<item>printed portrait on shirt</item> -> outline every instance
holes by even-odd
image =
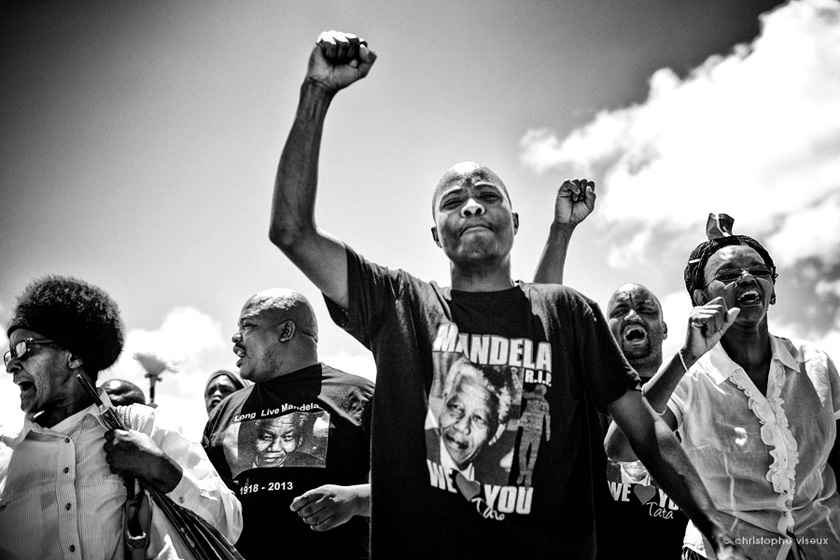
[[[521,396],[521,383],[508,367],[473,363],[463,355],[439,359],[439,371],[431,394],[426,424],[427,458],[447,471],[457,471],[467,480],[507,485],[509,479],[517,426],[513,413],[518,413]]]
[[[293,411],[282,415],[245,420],[241,421],[238,425],[236,446],[231,446],[239,452],[232,474],[233,478],[245,470],[256,469],[298,467],[309,467],[322,468],[326,467],[326,458],[328,443],[329,413],[322,410],[314,412]],[[232,435],[236,426],[231,426],[226,435],[226,440]]]
[[[424,428],[426,436],[426,459],[430,485],[442,491],[460,495],[476,506],[478,515],[500,521],[508,515],[526,515],[530,513],[533,497],[533,478],[542,445],[551,439],[551,409],[549,401],[552,379],[552,352],[550,343],[522,338],[463,333],[452,322],[439,325],[432,349],[433,378]]]

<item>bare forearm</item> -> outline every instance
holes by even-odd
[[[654,427],[656,446],[637,442],[634,446],[634,450],[653,478],[663,490],[695,524],[707,538],[710,534],[712,517],[717,511],[695,468],[690,462],[672,430],[663,421],[656,421]]]
[[[626,436],[635,454],[643,463],[655,481],[662,489],[692,520],[697,527],[710,541],[715,549],[727,548],[724,538],[728,536],[720,521],[719,514],[697,472],[684,452],[670,427],[656,415],[642,399],[637,391],[628,390],[624,395],[609,405],[608,409],[615,422]],[[737,555],[725,557],[743,557]]]
[[[618,427],[614,422],[609,425],[605,439],[604,445],[607,456],[614,461],[625,462],[638,460],[629,442],[623,432]]]
[[[342,307],[347,307],[347,292],[346,251],[344,244],[318,228],[315,223],[314,210],[317,186],[320,147],[325,118],[334,93],[307,79],[302,86],[300,101],[293,125],[281,156],[276,180],[271,214],[270,239],[327,297]]]
[[[350,487],[353,491],[355,496],[354,502],[355,508],[355,515],[366,517],[370,517],[371,513],[371,487],[369,483],[352,486]]]
[[[540,283],[548,283],[563,284],[564,278],[564,269],[570,240],[576,226],[566,223],[553,222],[536,271],[534,281]]]
[[[676,426],[676,418],[667,408],[667,403],[686,371],[678,353],[654,375],[652,379],[647,382],[643,388],[643,396],[648,403],[663,419],[672,431]],[[617,461],[632,461],[638,459],[623,432],[614,423],[609,428],[605,441],[605,450],[610,458]],[[690,358],[690,363],[685,363],[688,368],[697,360]]]
[[[285,252],[293,246],[300,235],[315,231],[314,208],[318,177],[319,156],[325,118],[334,94],[309,81],[305,81],[301,87],[299,104],[293,124],[281,156],[275,184],[271,215],[270,234],[271,241]]]
[[[662,413],[666,408],[667,403],[680,381],[687,372],[696,362],[698,358],[693,356],[686,349],[680,349],[668,363],[658,371],[644,387],[643,394],[655,412]]]

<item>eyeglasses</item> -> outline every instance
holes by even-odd
[[[27,338],[15,344],[9,351],[5,352],[3,356],[4,366],[8,366],[12,359],[18,359],[22,360],[30,350],[32,346],[42,345],[55,344],[55,341],[47,339]]]
[[[703,287],[706,288],[710,285],[712,281],[717,280],[726,285],[733,283],[742,277],[744,271],[757,278],[768,278],[775,279],[777,276],[773,269],[764,265],[756,265],[746,268],[725,269],[717,271],[713,278]]]

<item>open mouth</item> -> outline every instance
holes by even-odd
[[[750,305],[758,303],[761,301],[761,297],[758,291],[754,289],[750,289],[741,294],[737,299],[737,302],[742,305]]]
[[[624,337],[625,341],[630,342],[640,342],[644,341],[647,337],[646,330],[641,327],[636,325],[628,326],[624,331]]]
[[[17,383],[20,389],[21,393],[25,393],[33,389],[34,389],[34,382],[24,380]]]
[[[240,367],[242,361],[246,355],[246,353],[244,349],[238,346],[234,346],[233,349],[234,354],[239,358],[235,363],[236,367]]]

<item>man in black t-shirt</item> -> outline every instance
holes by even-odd
[[[520,222],[503,181],[487,167],[471,162],[458,163],[445,173],[433,193],[433,239],[450,261],[451,287],[444,289],[399,270],[393,271],[370,262],[314,224],[314,210],[320,142],[326,113],[337,91],[366,76],[377,57],[361,38],[339,32],[323,33],[311,54],[295,120],[281,157],[274,194],[270,238],[323,292],[333,319],[372,350],[377,364],[377,388],[373,413],[371,550],[373,559],[408,558],[593,558],[594,542],[591,453],[586,398],[611,414],[657,479],[704,530],[722,558],[744,558],[722,525],[703,486],[672,433],[645,406],[637,389],[638,378],[617,347],[596,304],[568,287],[515,282],[511,277],[510,251]],[[492,460],[506,475],[502,484],[467,479],[460,472],[435,461],[426,445],[425,431],[435,426],[434,403],[443,396],[447,366],[463,355],[474,363],[502,367],[513,388],[511,418],[497,442],[483,450],[476,460]],[[544,422],[518,422],[530,399],[547,399],[548,409],[536,403]],[[538,457],[520,463],[518,457],[535,452]]]
[[[637,553],[654,559],[676,558],[681,551],[687,520],[674,502],[658,487],[640,461],[620,462],[607,459],[602,446],[610,421],[609,415],[601,414],[593,426],[593,437],[599,449],[593,449],[593,465],[596,478],[595,501],[597,531],[598,559],[609,560]],[[659,300],[647,287],[630,282],[618,288],[609,299],[606,316],[610,332],[618,343],[621,350],[644,384],[654,376],[662,364],[662,344],[668,333]],[[574,228],[587,218],[594,209],[594,183],[585,179],[574,179],[563,182],[556,196],[554,220],[535,277],[535,281],[562,284],[568,243]],[[597,479],[602,474],[606,474],[605,484],[601,486]]]
[[[609,538],[603,539],[605,558],[612,558],[630,551],[652,558],[677,558],[681,550],[687,519],[677,506],[658,485],[639,461],[623,462],[608,460],[607,471],[607,482],[612,500],[607,509],[608,525],[603,528]],[[668,333],[659,299],[642,284],[630,283],[620,287],[611,295],[607,308],[608,325],[625,356],[645,383],[655,375],[662,364],[662,344]]]
[[[369,526],[370,494],[369,473],[370,405],[373,392],[372,381],[336,370],[317,361],[318,327],[312,306],[301,294],[290,290],[277,289],[260,292],[246,302],[239,317],[239,328],[232,338],[241,378],[254,383],[224,398],[211,412],[202,443],[215,467],[242,503],[244,530],[235,545],[245,558],[261,558],[275,546],[276,535],[281,533],[312,557],[360,560],[369,557]]]

